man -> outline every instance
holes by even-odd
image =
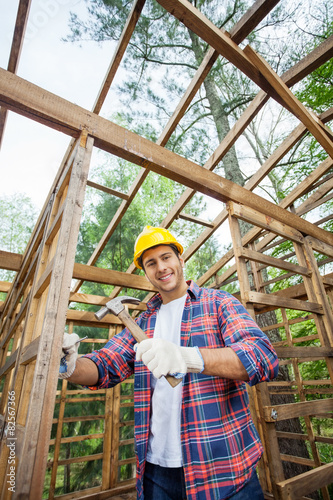
[[[275,378],[278,370],[277,356],[268,339],[237,300],[226,292],[198,287],[193,281],[185,282],[183,271],[182,247],[167,229],[147,226],[137,239],[134,251],[134,261],[137,267],[143,269],[146,277],[159,293],[148,302],[146,311],[139,316],[138,323],[149,338],[137,345],[127,328],[114,337],[101,349],[78,359],[69,381],[88,386],[92,389],[112,387],[134,373],[135,431],[137,462],[137,499],[154,500],[205,500],[209,499],[258,500],[264,498],[255,470],[258,461],[262,453],[262,446],[250,415],[245,382],[252,385]],[[182,378],[182,383],[172,389],[163,376],[167,374]],[[64,361],[63,378],[67,376],[67,363],[72,364],[71,356],[75,358],[77,349],[72,348]]]

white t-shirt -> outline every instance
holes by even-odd
[[[148,446],[147,461],[154,464],[164,467],[182,467],[182,458],[180,434],[182,390],[182,383],[178,384],[175,388],[171,387],[164,377],[157,379],[152,375],[152,393],[151,408],[150,431]],[[158,311],[154,333],[154,338],[162,338],[170,341],[180,346],[180,338],[181,324],[186,295],[166,304],[162,304],[160,310]]]

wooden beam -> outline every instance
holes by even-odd
[[[11,287],[12,283],[5,281],[0,281],[0,292],[8,293]]]
[[[245,205],[229,202],[228,206],[230,214],[240,219],[273,233],[281,236],[287,239],[295,242],[302,243],[304,239],[301,233],[292,226],[287,226],[282,222],[276,220],[271,216],[267,214],[263,214],[256,210]],[[333,243],[333,237],[332,240]]]
[[[156,0],[161,5],[188,28],[195,33],[212,47],[220,54],[244,73],[262,89],[269,94],[275,93],[266,80],[248,58],[244,52],[230,37],[229,33],[220,30],[187,0]]]
[[[106,304],[110,299],[110,297],[79,293],[70,293],[70,302],[83,303],[93,305],[97,305],[102,306]],[[145,303],[141,302],[140,304],[136,305],[128,305],[130,310],[137,310],[144,311],[148,308]]]
[[[303,401],[295,403],[291,403],[278,405],[266,406],[263,408],[265,421],[270,422],[275,422],[303,416],[315,415],[324,414],[328,412],[333,412],[333,399],[324,399],[326,400],[321,400]]]
[[[111,285],[120,286],[132,289],[145,290],[145,291],[156,292],[156,290],[148,281],[144,276],[134,275],[130,275],[127,273],[82,264],[74,263],[73,278],[81,280]]]
[[[0,268],[2,269],[14,271],[19,271],[22,263],[23,256],[20,254],[4,251],[0,250]]]
[[[333,243],[333,237],[330,233],[314,226],[310,223],[232,182],[204,169],[200,166],[172,152],[109,121],[40,88],[0,68],[0,101],[19,113],[70,135],[78,136],[83,124],[87,129],[89,134],[95,137],[95,146],[146,168],[148,167],[159,174],[193,188],[202,193],[222,201],[233,200],[251,207],[305,233],[329,244]]]
[[[275,349],[277,354],[279,358],[291,358],[289,357],[298,358],[305,358],[305,357],[313,359],[320,359],[326,357],[333,357],[333,347],[309,346],[285,346],[280,347],[276,346]],[[306,385],[306,384],[303,380],[303,384]]]
[[[333,157],[333,144],[331,140],[318,122],[313,116],[305,107],[294,95],[283,81],[273,70],[266,61],[249,46],[245,46],[244,52],[252,62],[265,77],[276,91],[284,102],[287,109],[291,110],[294,115],[302,122],[321,145],[331,158]]]
[[[67,312],[67,322],[73,322],[78,325],[83,326],[89,326],[101,328],[107,328],[111,325],[122,325],[121,321],[114,315],[108,314],[100,321],[96,319],[93,312],[85,311],[80,311],[69,309]]]
[[[254,3],[242,17],[233,27],[230,32],[231,38],[234,42],[238,44],[244,40],[258,25],[269,13],[279,2],[281,0],[258,0],[254,2]]]
[[[180,218],[189,222],[190,222],[208,227],[212,228],[213,227],[213,223],[202,219],[182,212],[182,213],[179,214],[179,218]]]
[[[65,208],[55,254],[52,276],[46,300],[43,304],[39,303],[33,311],[37,310],[41,320],[39,326],[40,332],[39,347],[36,362],[34,366],[29,408],[27,410],[25,429],[21,452],[18,456],[18,464],[16,478],[16,485],[22,497],[32,499],[42,497],[43,483],[40,478],[44,476],[47,462],[48,443],[51,432],[52,421],[59,369],[59,359],[63,339],[74,260],[85,190],[85,186],[89,168],[90,158],[93,146],[93,139],[89,137],[86,142],[86,147],[79,146],[73,165],[71,176],[66,196]],[[32,348],[31,352],[27,351],[27,356],[34,354]]]
[[[317,303],[311,302],[302,301],[302,300],[280,297],[272,294],[268,294],[251,291],[246,291],[244,295],[246,302],[251,303],[270,305],[279,308],[285,308],[293,310],[307,311],[311,313],[323,314],[323,309],[321,305]]]
[[[325,40],[317,47],[300,61],[291,68],[284,73],[283,78],[284,82],[290,87],[297,83],[333,57],[333,34],[327,39]]]
[[[180,120],[218,57],[219,53],[210,47],[190,84],[157,141],[157,144],[164,146],[168,141]],[[256,24],[261,21],[276,4],[278,0],[257,0],[232,29],[230,33],[231,39],[238,43],[242,41],[250,32]],[[130,190],[130,195],[126,201],[121,204],[92,255],[88,261],[88,265],[94,265],[106,244],[112,235],[123,215],[129,206],[140,187],[143,183],[147,176],[148,170],[142,169],[133,184]],[[167,227],[182,208],[171,211],[170,223],[162,223],[162,227]],[[136,269],[133,263],[126,272],[133,273]],[[192,191],[186,202],[195,193],[191,189],[184,192]],[[80,288],[80,282],[75,285],[75,292]]]
[[[298,475],[292,478],[277,483],[278,488],[282,494],[284,493],[288,494],[288,498],[301,498],[301,496],[313,491],[317,490],[332,483],[333,471],[333,463],[329,463],[315,468],[314,469]],[[286,498],[285,496],[280,498]]]
[[[87,182],[87,186],[89,186],[95,189],[100,190],[109,194],[123,199],[128,201],[129,197],[127,194],[123,193],[120,192],[107,187],[88,180]]]
[[[174,112],[170,118],[159,139],[158,144],[165,145],[171,136],[177,125],[199,89],[218,57],[219,53],[214,48],[210,47],[203,59],[199,67],[189,85],[185,93],[178,104]],[[278,2],[277,0],[257,0],[238,22],[233,27],[230,32],[230,36],[233,41],[238,44],[245,39],[247,35],[251,32],[255,25],[262,20]]]
[[[115,76],[129,42],[138,20],[146,0],[135,0],[123,30],[104,80],[93,107],[93,113],[99,114],[113,80]]]
[[[298,265],[284,261],[284,260],[265,255],[259,252],[242,247],[242,248],[235,249],[235,256],[241,257],[255,262],[261,263],[265,265],[265,267],[269,266],[270,267],[279,268],[284,270],[288,270],[296,274],[300,274],[306,276],[311,276],[311,271],[307,267]]]
[[[20,0],[16,20],[13,38],[9,60],[7,68],[11,73],[16,73],[19,62],[23,44],[24,34],[26,29],[29,12],[30,10],[31,0]],[[0,149],[2,142],[3,136],[7,118],[7,110],[5,107],[1,107],[0,112]]]

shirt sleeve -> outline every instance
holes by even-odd
[[[260,329],[241,303],[231,295],[229,293],[219,304],[218,314],[221,332],[226,346],[232,348],[237,355],[247,371],[249,378],[248,384],[251,386],[264,381],[268,381],[276,377],[278,373],[279,365],[277,355],[269,339]]]
[[[93,352],[84,356],[92,360],[98,368],[99,378],[98,382],[96,386],[88,386],[89,389],[96,390],[102,388],[107,388],[112,387],[121,382],[133,374],[134,370],[134,365],[135,355],[134,346],[136,342],[126,327],[125,329],[110,340],[106,344],[102,349],[93,351]]]

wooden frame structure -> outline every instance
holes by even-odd
[[[108,330],[107,338],[87,339],[89,343],[102,344],[122,327],[116,317],[108,315],[98,324],[92,313],[67,309],[71,302],[103,305],[109,298],[82,294],[79,287],[85,281],[114,285],[112,296],[116,296],[123,287],[147,291],[149,298],[155,291],[143,276],[133,274],[135,269],[132,264],[126,273],[98,268],[95,264],[150,171],[181,183],[187,188],[160,225],[168,228],[177,217],[205,226],[200,236],[185,252],[184,257],[187,261],[223,223],[229,223],[234,247],[198,280],[201,286],[214,278],[210,286],[220,288],[232,280],[238,280],[240,299],[256,320],[268,310],[279,311],[280,322],[262,328],[268,331],[278,327],[285,332],[285,340],[275,344],[282,365],[288,367],[293,379],[261,384],[251,391],[251,408],[265,447],[265,453],[259,467],[259,475],[266,497],[284,500],[304,498],[319,489],[324,500],[329,500],[328,486],[332,483],[333,463],[322,464],[317,443],[333,444],[333,438],[316,435],[312,418],[331,418],[333,414],[333,398],[307,400],[309,395],[333,395],[333,276],[320,274],[323,255],[327,263],[333,261],[333,236],[319,227],[324,221],[313,224],[299,217],[332,197],[333,142],[331,130],[325,125],[333,118],[333,108],[315,117],[294,96],[289,88],[333,56],[333,38],[329,39],[280,77],[248,46],[243,50],[238,46],[279,1],[256,0],[252,7],[228,34],[219,30],[186,0],[157,0],[162,6],[211,46],[156,144],[98,116],[144,5],[144,0],[134,0],[132,8],[92,111],[88,111],[15,75],[30,7],[30,0],[21,0],[8,70],[0,69],[0,138],[4,133],[7,109],[71,136],[71,141],[24,255],[0,251],[0,268],[17,271],[14,283],[0,282],[0,290],[8,295],[1,305],[0,370],[2,396],[0,406],[1,439],[0,456],[1,498],[42,499],[46,471],[48,471],[48,498],[94,498],[103,499],[133,491],[134,480],[120,481],[118,472],[121,467],[134,467],[134,452],[124,460],[120,458],[120,447],[134,447],[132,411],[131,380],[113,389],[91,392],[85,389],[69,390],[65,380],[57,390],[58,361],[66,321],[71,332],[74,326],[92,326]],[[170,151],[164,147],[218,57],[225,57],[258,85],[261,90],[203,167]],[[143,167],[127,193],[110,193],[122,199],[119,208],[86,265],[75,263],[75,252],[86,185],[105,190],[88,179],[90,157],[94,146]],[[301,122],[242,188],[214,173],[214,169],[270,98],[275,99],[298,118]],[[277,206],[252,191],[307,132],[311,133],[326,152],[328,157]],[[101,461],[101,483],[73,493],[56,496],[57,473],[68,465]],[[226,208],[210,223],[183,214],[183,209],[197,191],[226,203]],[[286,271],[289,275],[300,276],[303,283],[274,294],[268,293],[262,272],[267,266]],[[101,453],[77,458],[63,456],[62,449],[68,443],[81,443],[90,439],[102,440]],[[299,369],[300,364],[319,359],[326,363],[329,378],[321,380],[302,380]],[[64,426],[71,422],[90,420],[104,424],[94,435],[63,436]],[[279,438],[308,442],[311,458],[280,454]],[[93,415],[66,416],[66,408],[79,400],[102,405],[103,411]],[[293,245],[297,264],[288,262],[289,254],[276,259],[268,251],[282,239]],[[318,332],[314,337],[293,338],[292,324],[313,321]],[[301,433],[279,431],[275,423],[297,417],[303,418],[305,431]],[[293,462],[308,466],[310,470],[291,478],[285,478],[283,462]],[[270,398],[275,393],[295,395],[294,403],[275,405]],[[253,228],[242,238],[239,227],[239,219],[251,223]],[[289,320],[286,310],[302,311],[297,320]],[[15,470],[15,492],[10,490],[7,480]],[[306,193],[312,193],[295,211],[294,204]],[[52,425],[56,427],[55,436],[50,440]],[[133,314],[146,307],[143,301]],[[230,263],[230,267],[222,274],[217,273]],[[10,468],[15,448],[14,470]],[[11,423],[15,408],[15,429]]]

